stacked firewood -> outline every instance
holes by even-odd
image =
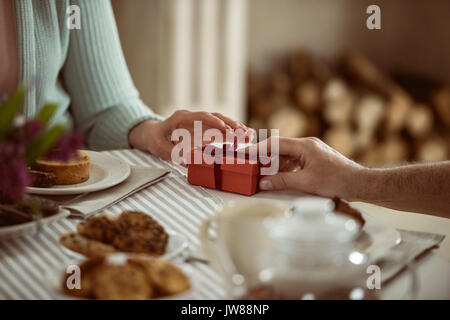
[[[433,161],[446,160],[450,155],[450,86],[435,83],[423,78],[402,75],[390,76],[382,72],[375,64],[362,54],[355,52],[345,54],[335,65],[327,64],[300,50],[289,55],[280,62],[278,67],[268,74],[257,74],[250,71],[248,91],[248,114],[249,124],[255,128],[272,128],[280,130],[280,135],[292,137],[317,136],[346,156],[369,165],[389,165],[409,161]]]

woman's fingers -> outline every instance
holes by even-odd
[[[245,125],[238,121],[236,121],[230,118],[219,113],[213,113],[211,114],[225,122],[227,125],[231,127],[231,129],[236,130],[240,128],[241,129],[246,132],[249,128],[245,126]]]
[[[227,126],[225,122],[221,119],[207,112],[190,112],[189,114],[184,117],[181,121],[184,127],[193,126],[194,126],[194,121],[201,121],[203,131],[204,129],[208,127],[210,128],[214,128],[218,129],[223,132],[226,132],[227,128]]]
[[[230,136],[234,138],[237,134],[242,135],[245,143],[252,141],[255,135],[255,131],[249,128],[243,124],[219,113],[199,112],[193,112],[185,110],[177,110],[167,121],[169,131],[172,131],[178,128],[188,129],[191,133],[194,132],[195,121],[200,121],[201,123],[202,134],[209,129],[219,129],[223,134],[223,142],[226,138],[230,139]],[[229,137],[225,136],[229,133]]]

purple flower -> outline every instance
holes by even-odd
[[[43,125],[39,122],[34,120],[30,120],[19,126],[12,127],[7,135],[5,140],[0,143],[0,201],[12,202],[21,199],[26,190],[26,188],[31,182],[27,172],[25,156],[26,144],[32,139],[43,129]]]
[[[83,136],[76,131],[72,131],[63,135],[62,135],[58,141],[46,155],[45,158],[52,160],[57,160],[66,162],[72,158],[77,156],[77,150],[83,146]]]
[[[7,137],[7,141],[14,141],[17,143],[27,144],[33,140],[36,136],[44,130],[44,126],[41,122],[37,120],[32,119],[22,123],[17,124],[11,128],[9,133]]]
[[[7,141],[0,145],[0,201],[4,201],[9,202],[21,199],[26,190],[26,186],[30,184],[30,178],[27,173],[25,158],[25,145],[23,142],[11,141]]]
[[[28,120],[23,127],[24,139],[27,144],[29,142],[41,132],[43,131],[44,127],[44,125],[39,121],[32,119],[33,120]]]

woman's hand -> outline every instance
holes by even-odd
[[[273,137],[269,139],[261,142],[255,147],[261,147],[261,144],[268,144],[264,150],[271,150],[270,144],[274,143],[275,139],[279,139],[279,157],[280,161],[279,172],[275,175],[263,177],[260,182],[260,189],[268,190],[296,189],[305,192],[328,197],[338,196],[347,199],[351,199],[355,197],[361,175],[365,172],[365,168],[345,157],[341,154],[327,145],[317,138],[295,138]],[[277,155],[271,154],[272,157]]]
[[[132,147],[147,151],[154,155],[166,160],[170,160],[172,149],[175,145],[171,140],[171,136],[173,131],[180,128],[187,129],[193,137],[194,129],[194,121],[202,121],[202,131],[212,128],[218,129],[225,135],[227,130],[232,130],[242,129],[245,133],[249,130],[246,126],[239,122],[226,117],[219,113],[197,112],[192,112],[185,110],[178,110],[164,121],[148,120],[141,123],[132,129],[129,134],[129,142]]]

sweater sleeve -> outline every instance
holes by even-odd
[[[132,127],[145,120],[152,119],[162,120],[162,118],[154,113],[142,102],[130,76],[121,47],[113,12],[109,0],[73,0],[71,4],[79,5],[81,13],[81,30],[70,30],[70,36],[67,56],[63,71],[63,75],[65,86],[71,97],[71,109],[75,122],[76,127],[83,133],[90,148],[96,150],[129,148],[128,134]]]

